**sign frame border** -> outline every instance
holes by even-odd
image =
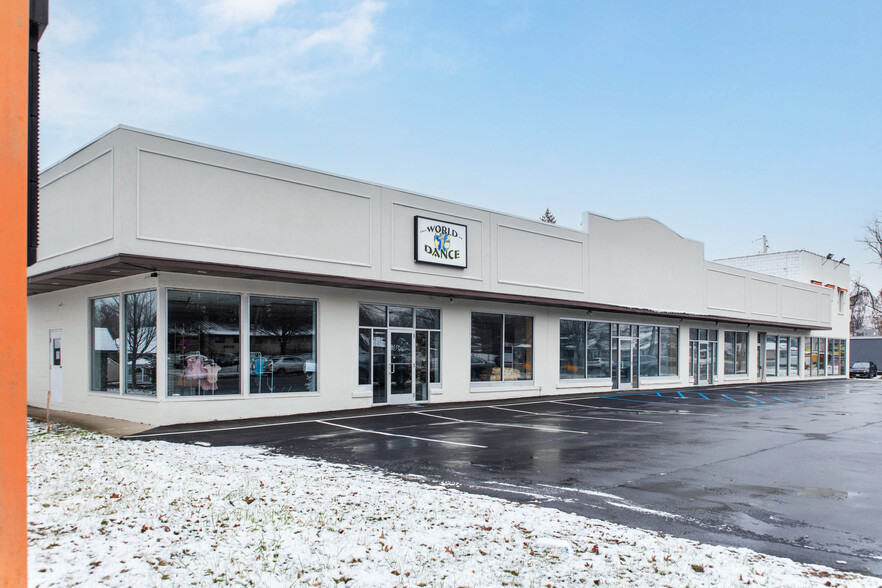
[[[414,262],[423,264],[436,265],[458,269],[468,269],[468,225],[457,223],[440,219],[431,218],[426,216],[414,215],[414,231],[413,235],[414,249]],[[464,256],[464,265],[460,265],[446,264],[441,262],[424,260],[419,259],[419,243],[418,236],[420,219],[450,225],[454,225],[462,228],[465,247]]]

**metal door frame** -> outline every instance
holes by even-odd
[[[639,368],[637,343],[639,338],[627,336],[629,337],[617,337],[618,341],[617,350],[616,378],[618,382],[618,390],[631,390],[639,388],[639,383],[635,369]],[[627,343],[630,349],[630,380],[626,383],[622,382],[622,357],[623,343]]]
[[[400,328],[389,328],[387,331],[387,342],[386,365],[387,374],[386,387],[386,402],[383,404],[409,404],[414,402],[415,370],[415,334],[414,329]],[[404,334],[410,336],[410,366],[411,374],[410,376],[411,388],[410,394],[392,394],[392,386],[394,370],[393,356],[394,356],[392,343],[393,337],[397,334]]]

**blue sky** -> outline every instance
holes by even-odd
[[[649,215],[683,235],[704,242],[708,258],[757,253],[764,233],[772,250],[804,249],[843,258],[876,289],[882,288],[882,269],[859,243],[865,224],[882,209],[882,2],[582,2],[362,0],[144,0],[137,2],[51,0],[49,25],[42,40],[42,163],[51,164],[117,124],[125,124],[531,218],[550,208],[562,225],[578,227],[583,209],[617,218]]]

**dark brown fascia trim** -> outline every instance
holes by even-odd
[[[719,323],[806,330],[832,330],[820,325],[783,323],[772,321],[750,320],[714,315],[702,315],[622,306],[516,294],[479,292],[467,289],[409,284],[377,280],[244,266],[232,264],[142,256],[122,253],[92,262],[58,269],[28,277],[28,285],[37,287],[75,275],[116,267],[122,269],[119,275],[108,276],[108,280],[145,272],[168,272],[271,281],[305,283],[316,285],[374,290],[478,300],[540,305],[588,311],[602,311],[612,313],[705,321]],[[54,289],[59,290],[72,286],[62,286]],[[28,294],[38,293],[35,289]]]

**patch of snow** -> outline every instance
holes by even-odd
[[[570,514],[537,505],[527,505],[422,483],[372,469],[277,455],[252,447],[205,447],[154,441],[123,441],[61,425],[47,433],[43,427],[28,422],[29,491],[29,581],[32,586],[205,586],[237,584],[271,587],[299,585],[408,586],[602,585],[679,586],[757,585],[762,586],[879,586],[880,579],[763,555],[747,549],[707,545]],[[540,547],[565,544],[569,551]]]

